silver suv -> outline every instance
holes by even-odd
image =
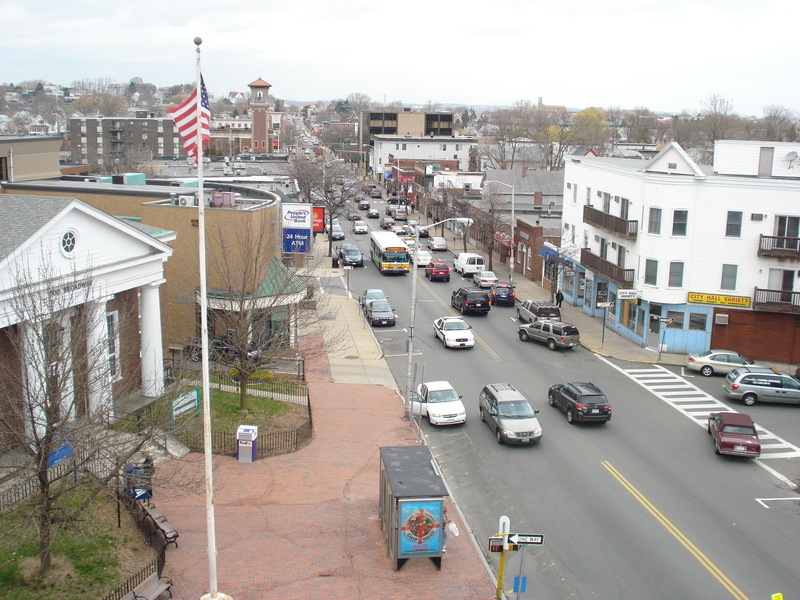
[[[567,323],[555,320],[539,320],[533,323],[525,323],[518,326],[518,336],[521,341],[538,341],[547,344],[548,348],[553,351],[559,348],[573,348],[578,345],[580,338],[578,330],[575,326]]]
[[[539,411],[532,408],[525,396],[509,383],[496,383],[485,386],[479,396],[479,411],[481,421],[486,422],[494,432],[498,443],[535,444],[542,439],[542,427],[536,415]]]
[[[742,401],[746,406],[751,406],[757,402],[772,402],[777,403],[800,404],[800,382],[789,375],[777,372],[771,368],[761,367],[740,367],[727,374],[723,388],[725,395],[729,398]]]

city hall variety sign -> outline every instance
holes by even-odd
[[[730,306],[734,306],[742,308],[749,308],[751,304],[751,299],[747,297],[720,295],[713,294],[697,293],[689,292],[687,301],[691,303]]]

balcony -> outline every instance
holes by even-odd
[[[758,252],[758,256],[782,258],[787,258],[795,260],[800,260],[800,238],[794,237],[770,236],[760,235]]]
[[[800,314],[800,292],[771,289],[765,289],[755,288],[753,303],[754,310],[796,314]]]
[[[635,240],[638,234],[638,221],[632,220],[626,220],[612,215],[596,209],[585,204],[583,214],[583,221],[587,223],[604,229],[621,237],[628,239]]]
[[[580,260],[582,266],[626,288],[632,288],[635,280],[635,270],[622,268],[594,254],[588,248],[582,248]]]

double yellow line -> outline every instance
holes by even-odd
[[[748,598],[731,580],[683,534],[640,492],[613,466],[608,461],[602,461],[602,466],[672,535],[710,572],[712,576],[720,582],[725,589],[729,591],[732,596],[738,600],[748,600]]]

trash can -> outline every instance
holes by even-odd
[[[257,455],[257,449],[258,427],[254,426],[240,425],[237,429],[237,462],[250,463],[255,462]]]
[[[339,261],[338,257],[334,257],[336,256],[332,257],[332,268],[338,268],[339,266]]]

